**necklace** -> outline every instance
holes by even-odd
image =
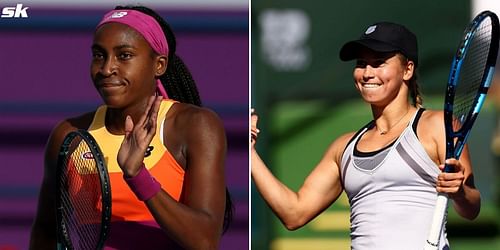
[[[380,135],[384,135],[388,133],[391,129],[398,125],[409,112],[410,109],[407,109],[406,113],[395,123],[386,130],[380,130],[378,126],[376,126],[377,129],[380,134]]]

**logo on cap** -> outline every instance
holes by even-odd
[[[368,27],[366,31],[365,32],[366,36],[367,35],[374,32],[375,31],[377,26],[375,25],[371,25],[373,26]]]
[[[114,12],[110,18],[121,18],[127,15],[128,13],[125,11],[121,11],[119,12]]]

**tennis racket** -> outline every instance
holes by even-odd
[[[57,210],[56,217],[57,221],[58,249],[74,249],[89,250],[102,249],[109,232],[111,216],[111,193],[109,177],[102,152],[93,137],[85,130],[72,131],[65,137],[59,152],[57,166],[57,193],[56,206]]]
[[[446,159],[453,158],[459,159],[467,139],[484,101],[492,79],[498,52],[499,40],[499,25],[498,17],[493,13],[489,11],[484,11],[476,16],[465,30],[464,35],[453,60],[446,90],[444,109],[444,117],[446,136]],[[439,193],[438,196],[429,235],[424,248],[425,250],[438,249],[440,236],[444,226],[448,201],[447,195]],[[445,165],[444,172],[452,172],[454,168]]]

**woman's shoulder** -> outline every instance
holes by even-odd
[[[94,117],[95,111],[91,111],[93,112],[89,112],[76,116],[67,118],[59,122],[53,129],[50,137],[57,141],[61,141],[66,135],[72,131],[75,131],[79,129],[88,129]]]
[[[333,158],[334,159],[335,159],[337,163],[340,163],[340,160],[347,146],[356,134],[356,130],[351,132],[345,133],[338,137],[331,143],[327,152],[329,152]]]
[[[172,112],[167,115],[167,119],[171,118],[175,119],[175,122],[184,124],[190,124],[195,125],[201,123],[205,124],[208,123],[221,124],[221,120],[217,113],[209,108],[201,107],[195,105],[184,103],[176,103],[171,107]]]
[[[344,147],[350,142],[357,133],[357,131],[353,131],[343,134],[337,138],[334,142]]]
[[[444,111],[442,110],[432,110],[426,109],[422,114],[419,124],[425,124],[431,126],[438,125],[436,124],[443,123],[444,119]]]
[[[431,142],[435,143],[438,142],[443,141],[443,137],[445,132],[444,119],[444,111],[440,110],[425,110],[422,115],[419,121],[418,120],[417,134],[419,138],[422,143],[427,143]]]
[[[60,127],[62,129],[70,129],[74,130],[81,129],[88,129],[92,122],[94,118],[96,111],[92,111],[90,112],[84,113],[77,116],[69,117],[60,122],[56,128]]]
[[[191,137],[190,135],[195,135],[199,136],[202,134],[212,134],[210,135],[218,134],[224,137],[224,127],[221,119],[216,112],[211,109],[190,104],[182,103],[175,103],[166,116],[167,123],[170,121],[177,132],[175,133],[182,133],[186,136]]]
[[[57,157],[57,153],[66,135],[71,132],[80,129],[88,129],[93,119],[95,111],[89,112],[78,116],[67,118],[59,122],[52,130],[47,142],[46,149],[46,154],[48,162],[53,162]]]

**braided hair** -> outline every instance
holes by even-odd
[[[419,83],[418,85],[417,78],[418,78],[417,73],[416,64],[414,70],[414,71],[412,76],[409,81],[409,85],[410,95],[412,102],[413,107],[422,108],[423,106],[423,99]],[[400,53],[396,53],[400,58],[401,61],[405,66],[409,59],[404,55]]]
[[[417,75],[415,71],[414,74],[410,80],[409,83],[410,91],[411,99],[412,97],[413,106],[420,108],[424,107],[423,106],[423,98],[421,93],[420,86],[417,81]]]
[[[150,8],[142,6],[117,6],[114,10],[134,10],[139,11],[152,17],[158,22],[162,29],[167,41],[169,50],[167,69],[165,73],[159,77],[160,80],[170,98],[183,103],[189,103],[201,107],[202,105],[198,90],[197,89],[196,84],[190,72],[182,60],[176,54],[176,41],[175,36],[170,26],[160,15]],[[226,187],[226,197],[224,217],[223,228],[223,232],[226,232],[232,220],[234,209],[229,191]]]

